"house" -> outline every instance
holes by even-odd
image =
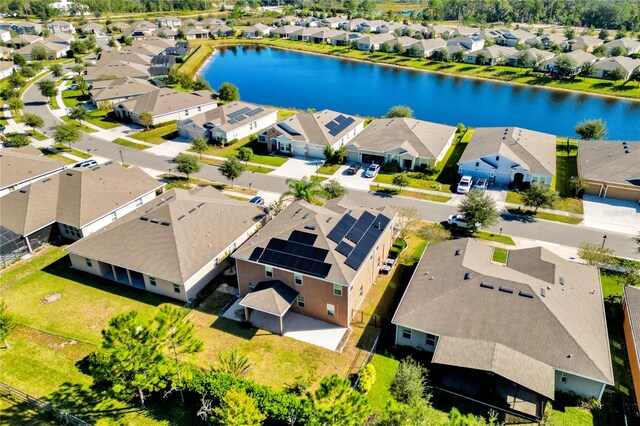
[[[508,60],[508,64],[512,66],[518,66],[520,57],[525,58],[526,63],[528,68],[538,68],[542,66],[545,62],[553,58],[555,54],[549,51],[541,50],[533,47],[528,49],[522,50],[511,54]]]
[[[144,53],[135,52],[130,50],[118,50],[120,51],[103,52],[94,66],[89,68],[89,70],[106,66],[113,63],[138,64],[148,66],[150,66],[152,57]]]
[[[405,36],[399,36],[401,37],[397,37],[390,41],[390,42],[394,47],[397,45],[401,46],[403,50],[405,50],[410,46],[416,43],[417,40],[411,37]]]
[[[283,25],[281,26],[288,25],[296,25],[297,27],[297,22],[299,21],[299,17],[292,15],[288,15],[277,19],[274,21],[274,25]]]
[[[328,17],[320,20],[320,25],[326,27],[330,28],[335,29],[341,28],[348,20],[347,18],[337,16],[339,17]]]
[[[54,34],[60,33],[62,32],[66,33],[75,34],[76,31],[72,23],[67,21],[56,20],[46,24],[46,28]]]
[[[108,102],[113,105],[129,99],[133,97],[145,94],[157,90],[157,87],[145,80],[128,77],[122,77],[114,80],[103,80],[93,82],[90,89],[89,94],[92,104],[97,107],[100,102]]]
[[[151,58],[151,65],[149,69],[150,76],[154,78],[162,77],[166,77],[171,69],[177,64],[176,56],[171,55],[161,54],[160,55],[156,55]]]
[[[240,303],[245,309],[245,318],[249,321],[254,310],[276,317],[280,323],[280,334],[283,334],[282,319],[290,312],[308,316],[346,328],[350,327],[352,317],[364,299],[386,259],[393,240],[392,226],[396,215],[390,207],[379,210],[369,209],[350,204],[342,199],[333,199],[322,207],[302,201],[295,201],[279,214],[232,255],[236,262],[239,293],[242,299]]]
[[[456,27],[452,35],[456,37],[459,36],[475,36],[479,34],[481,28],[464,26],[459,26],[457,27]]]
[[[595,47],[604,44],[603,40],[593,36],[583,35],[585,36],[579,36],[574,39],[568,40],[562,43],[561,46],[564,50],[569,51],[575,51],[580,50],[586,52],[592,52]]]
[[[634,70],[640,68],[640,59],[635,59],[625,56],[614,57],[605,59],[595,62],[594,66],[595,72],[591,76],[599,78],[611,78],[612,71],[620,68],[623,72],[623,80],[628,80]]]
[[[212,187],[201,187],[190,191],[182,189],[172,189],[95,233],[67,247],[72,267],[119,283],[189,302],[217,275],[225,268],[225,260],[231,252],[241,245],[259,228],[265,216],[261,208],[252,204],[231,199]]]
[[[245,29],[243,33],[245,38],[261,38],[268,35],[271,29],[272,28],[268,26],[261,23],[259,23]]]
[[[458,43],[468,50],[472,52],[482,49],[484,46],[485,41],[481,38],[477,36],[457,36],[447,40],[447,45]]]
[[[379,50],[381,45],[387,41],[391,41],[395,39],[395,35],[388,33],[384,33],[382,34],[376,34],[365,36],[357,40],[357,46],[358,50],[365,51],[375,51]]]
[[[473,64],[488,65],[506,64],[512,55],[517,55],[519,51],[515,48],[506,46],[494,45],[476,51],[466,52],[464,62]]]
[[[132,28],[132,26],[126,23],[119,21],[112,23],[109,28],[114,32],[123,33],[130,31]]]
[[[348,152],[347,156],[349,160],[364,163],[370,163],[383,164],[387,162],[397,163],[402,169],[411,170],[415,168],[433,166],[443,158],[452,143],[455,136],[456,128],[449,126],[419,120],[410,118],[375,119],[347,145]]]
[[[164,17],[158,18],[157,22],[157,26],[160,28],[167,28],[174,29],[179,28],[182,26],[182,22],[179,18],[171,16],[168,16]]]
[[[352,19],[347,21],[341,25],[341,29],[348,31],[358,31],[360,24],[364,22],[366,20],[362,18],[355,18],[357,19]]]
[[[302,156],[314,158],[324,158],[324,149],[328,146],[337,149],[346,144],[364,129],[364,120],[359,118],[328,110],[323,110],[318,112],[300,112],[278,123],[259,135],[258,141],[266,144],[269,152],[274,150],[285,154]]]
[[[0,59],[7,60],[12,60],[12,57],[14,50],[13,48],[4,46],[0,46]]]
[[[222,19],[218,18],[209,18],[205,19],[200,22],[200,26],[201,26],[205,28],[209,28],[220,25],[224,25],[225,23],[226,22]]]
[[[456,28],[451,26],[436,24],[432,25],[427,25],[428,33],[426,33],[434,38],[436,37],[440,37],[451,38],[455,34]]]
[[[314,34],[318,33],[322,33],[325,31],[321,28],[315,27],[300,27],[291,33],[289,38],[296,41],[309,41]]]
[[[348,46],[362,37],[362,34],[354,32],[348,32],[344,31],[338,34],[331,38],[330,43],[335,46]]]
[[[431,39],[426,39],[420,40],[416,42],[409,47],[415,46],[420,55],[425,58],[430,58],[433,54],[436,51],[446,47],[447,45],[447,41],[443,39],[439,38],[435,38]]]
[[[637,202],[640,201],[640,145],[635,142],[581,140],[579,144],[577,162],[579,176],[588,180],[589,186],[584,193],[605,198],[613,198]]]
[[[11,256],[18,258],[33,251],[44,244],[61,236],[66,239],[77,240],[95,232],[154,198],[163,185],[137,167],[126,168],[116,163],[109,162],[92,168],[72,168],[37,180],[0,198],[0,229],[14,241]]]
[[[174,120],[180,120],[212,109],[217,107],[217,102],[214,93],[207,90],[198,91],[187,93],[181,92],[177,90],[168,88],[158,88],[158,89],[118,103],[114,108],[117,117],[122,120],[134,122],[140,124],[140,115],[144,113],[150,113],[153,118],[153,123],[156,124]]]
[[[99,37],[103,37],[106,36],[106,30],[104,26],[100,24],[94,22],[90,22],[80,27],[83,33],[86,34],[93,34]]]
[[[34,48],[35,50],[42,49],[47,53],[48,59],[58,59],[66,56],[70,50],[70,46],[62,43],[50,42],[45,40],[36,42],[25,46],[17,50],[16,53],[20,54],[28,61],[34,60],[32,56]]]
[[[22,47],[43,40],[43,37],[39,35],[25,34],[21,34],[11,40],[11,44],[17,47]]]
[[[178,122],[178,131],[181,136],[191,138],[198,136],[224,143],[234,140],[240,140],[265,129],[275,124],[277,120],[277,111],[238,101],[234,101],[219,106],[215,108]]]
[[[500,38],[501,38],[503,30],[496,29],[490,28],[484,28],[486,29],[481,29],[476,35],[483,39],[487,41],[492,41],[496,44]]]
[[[71,42],[75,40],[75,35],[73,34],[61,32],[62,33],[57,33],[50,36],[44,39],[43,38],[43,42],[63,44],[69,47],[71,46]]]
[[[0,197],[4,196],[33,182],[59,172],[66,168],[66,163],[59,160],[43,156],[40,151],[30,146],[26,146],[18,149],[7,148],[0,150]]]
[[[399,22],[395,22],[391,21],[393,22],[387,22],[379,27],[377,32],[380,33],[392,33],[396,34],[396,30],[401,31],[405,28],[404,24]]]
[[[640,400],[640,288],[627,285],[624,285],[623,290],[624,296],[622,305],[624,314],[623,323],[623,327],[632,379],[635,391],[636,400]]]
[[[10,76],[13,72],[17,71],[18,67],[11,61],[0,61],[0,79],[3,79]]]
[[[554,400],[559,392],[576,394],[588,398],[600,399],[607,385],[612,385],[614,381],[602,292],[598,268],[565,260],[541,247],[509,250],[506,265],[492,262],[493,248],[479,240],[466,238],[428,245],[406,289],[392,320],[396,328],[395,343],[431,353],[430,380],[438,386],[477,399],[486,399],[489,394],[493,395],[492,403],[537,417],[542,415],[546,400]]]
[[[499,185],[507,185],[512,184],[517,187],[523,183],[540,183],[551,185],[556,172],[556,136],[517,127],[477,128],[458,162],[458,174],[463,175],[470,175],[476,180],[480,178],[486,178]]]
[[[582,66],[586,63],[595,63],[597,59],[594,55],[585,51],[581,50],[573,50],[568,53],[562,54],[554,57],[548,60],[543,63],[543,70],[552,73],[558,72],[555,65],[557,60],[564,57],[568,57],[572,60],[575,65],[573,71],[574,75],[575,74],[579,73]]]
[[[543,47],[548,49],[553,48],[557,46],[560,46],[568,40],[565,36],[559,34],[555,34],[546,34],[538,36],[534,39],[527,40],[528,44],[540,43]]]
[[[4,43],[6,43],[10,42],[11,38],[11,34],[10,31],[2,30],[0,30],[0,41]]]
[[[42,33],[43,29],[41,24],[28,21],[23,21],[19,22],[15,22],[11,24],[11,29],[15,31],[19,34],[27,34],[38,35]]]
[[[106,64],[89,67],[87,70],[84,80],[90,84],[98,80],[114,80],[121,77],[129,77],[139,79],[148,79],[152,76],[149,71],[149,66],[144,64],[132,63],[121,61],[114,61]]]
[[[294,32],[299,31],[300,27],[293,25],[284,25],[284,26],[272,28],[270,30],[270,36],[273,37],[277,35],[280,38],[285,39],[289,39]]]
[[[157,26],[147,21],[138,21],[133,23],[129,29],[125,32],[123,32],[124,35],[130,37],[137,39],[140,39],[152,36],[158,28]],[[170,31],[172,28],[166,28],[165,31]]]
[[[201,28],[196,27],[192,27],[185,31],[185,35],[187,39],[205,39],[209,37],[209,30],[208,30]]]
[[[209,28],[209,32],[211,36],[216,37],[226,37],[231,36],[234,34],[234,30],[226,25],[222,24],[218,24],[220,25],[211,25]]]
[[[496,38],[496,43],[500,45],[512,47],[522,44],[530,40],[535,39],[536,35],[528,31],[524,30],[514,29],[516,30],[507,30],[501,31],[501,34]]]
[[[623,55],[632,55],[640,52],[640,41],[634,39],[626,38],[621,38],[603,44],[606,48],[607,55],[611,57],[611,52],[614,48],[619,47],[623,48],[627,52]]]
[[[335,29],[327,28],[321,29],[319,31],[311,34],[310,38],[312,42],[317,43],[322,43],[331,44],[331,40],[335,37],[339,37],[345,33],[344,31]]]
[[[355,30],[363,33],[382,33],[382,28],[389,24],[383,20],[367,20],[365,19],[360,22]]]

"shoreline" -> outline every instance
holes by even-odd
[[[208,44],[211,48],[211,52],[205,61],[194,71],[194,75],[198,74],[211,59],[213,55],[219,47],[258,46],[271,48],[333,58],[367,64],[384,66],[413,71],[431,73],[451,77],[463,78],[485,82],[491,82],[543,90],[552,90],[584,96],[596,96],[601,98],[640,103],[640,98],[626,97],[608,94],[544,85],[536,85],[515,81],[508,81],[481,76],[474,76],[463,73],[439,71],[440,70],[423,69],[410,66],[349,57],[328,53],[310,51],[293,47],[278,46],[273,44],[268,41],[265,43],[252,42],[248,40],[233,42],[216,44],[212,43],[202,43],[202,45]]]

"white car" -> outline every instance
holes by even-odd
[[[457,214],[459,215],[452,215],[448,216],[447,224],[452,228],[469,228],[469,226],[465,220],[463,215]],[[480,223],[476,223],[476,225],[475,229],[480,229],[481,225]]]
[[[380,169],[380,165],[376,164],[371,164],[367,169],[367,170],[365,173],[365,177],[370,178],[374,178],[378,174]]]
[[[460,194],[464,194],[468,193],[471,189],[473,185],[473,180],[471,176],[464,175],[461,179],[457,186],[457,188],[456,192]]]

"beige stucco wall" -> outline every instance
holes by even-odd
[[[631,325],[628,312],[626,307],[626,303],[623,303],[623,310],[624,316],[623,327],[627,349],[632,378],[635,391],[636,401],[640,401],[640,364],[638,361],[638,356],[632,335]]]

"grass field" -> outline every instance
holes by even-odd
[[[225,146],[226,147],[211,146],[204,154],[220,157],[229,158],[235,158],[241,148],[247,147],[248,148],[252,148],[252,143],[249,137],[242,139],[233,144]],[[278,167],[284,164],[288,158],[272,155],[257,153],[255,149],[251,161],[253,163],[262,164],[270,166]]]
[[[96,109],[90,112],[88,117],[84,120],[94,125],[107,130],[120,126],[121,124],[112,116],[110,111],[104,111]]]
[[[274,170],[273,168],[265,167],[258,165],[247,164],[245,167],[245,172],[263,173],[264,174],[272,172]],[[199,161],[206,164],[209,164],[218,166],[224,163],[224,161],[205,157],[199,157]]]
[[[506,264],[507,260],[508,252],[508,250],[504,248],[494,247],[493,250],[492,260],[499,263]]]
[[[177,124],[174,123],[145,131],[144,131],[131,135],[131,138],[137,139],[144,142],[155,144],[161,144],[165,142],[169,141],[178,136],[177,133]]]
[[[376,185],[370,185],[369,187],[370,191],[384,198],[390,198],[394,196],[401,196],[443,203],[449,201],[451,197],[444,196],[412,191],[395,189],[396,188],[381,188]]]
[[[87,133],[93,133],[98,131],[94,129],[83,124],[82,124],[76,120],[71,120],[67,115],[60,117],[63,121],[67,123],[72,124],[79,128],[80,131]]]
[[[603,292],[603,296],[606,300],[606,298],[612,296],[623,296],[623,286],[625,282],[623,274],[611,271],[601,270],[601,280]]]
[[[131,148],[138,150],[144,150],[150,148],[150,146],[136,143],[122,138],[117,138],[112,141],[112,142],[119,145]]]
[[[515,245],[515,243],[510,236],[497,234],[485,231],[476,231],[473,235],[474,237],[479,239],[501,243],[509,245]]]
[[[571,197],[563,198],[562,196],[556,203],[553,207],[553,209],[577,214],[583,214],[583,205],[582,200]],[[520,193],[509,191],[506,197],[506,202],[515,204],[524,205],[522,198]]]

